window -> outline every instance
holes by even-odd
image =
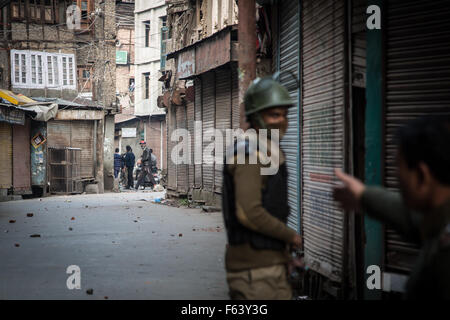
[[[43,64],[44,64],[43,54],[37,53],[30,53],[31,59],[31,84],[36,87],[43,87],[44,85],[44,77],[43,72],[44,68]]]
[[[33,22],[42,22],[52,24],[56,22],[56,9],[59,5],[59,2],[55,2],[55,0],[13,0],[11,4],[11,18],[14,20],[18,20],[20,21],[29,18]],[[25,5],[27,1],[28,6]]]
[[[78,91],[81,92],[91,92],[92,90],[91,74],[92,66],[81,66],[77,68],[78,70],[78,80],[79,78],[78,85]]]
[[[166,48],[168,38],[169,36],[167,24],[167,17],[165,17],[167,16],[161,17],[161,52],[160,65],[160,69],[163,70],[165,69],[166,56],[167,50],[167,46]]]
[[[144,80],[144,91],[143,98],[145,99],[149,99],[150,97],[150,73],[145,73],[143,74]]]
[[[81,14],[81,22],[80,20],[81,29],[90,29],[91,19],[90,20],[90,15],[93,10],[93,8],[94,0],[74,0],[72,5],[76,5],[80,8]]]
[[[144,21],[145,29],[145,47],[149,47],[150,45],[150,21]]]
[[[76,89],[76,81],[75,56],[72,54],[46,53],[46,52],[31,51],[11,50],[11,72],[12,84],[14,87],[33,88],[45,88],[43,87]]]
[[[13,56],[13,67],[12,69],[14,73],[12,76],[14,84],[26,84],[27,82],[27,68],[26,53],[15,53],[11,56]]]

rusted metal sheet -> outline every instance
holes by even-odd
[[[195,73],[198,75],[214,69],[229,62],[231,58],[231,41],[230,32],[224,32],[217,34],[217,36],[211,39],[201,43],[196,47],[195,56]]]
[[[385,141],[384,182],[386,187],[391,190],[398,190],[399,186],[396,176],[396,145],[394,139],[397,130],[409,120],[422,116],[432,114],[450,114],[450,92],[449,88],[450,70],[450,26],[448,1],[429,1],[425,2],[389,1],[387,6],[386,69],[385,79],[386,85]],[[390,228],[386,228],[386,255],[385,260],[387,269],[393,271],[410,271],[418,255],[418,246],[405,240]],[[422,24],[416,20],[420,15]]]
[[[14,193],[20,194],[29,193],[31,190],[31,180],[30,157],[30,151],[29,147],[30,141],[30,121],[31,120],[27,119],[24,125],[13,125],[13,185]]]
[[[315,271],[335,281],[340,281],[342,277],[344,253],[344,233],[345,227],[343,211],[334,202],[332,196],[332,186],[335,181],[333,172],[334,168],[343,168],[345,164],[344,133],[344,92],[345,72],[344,68],[345,36],[345,8],[344,1],[337,1],[327,0],[319,2],[310,0],[304,0],[302,4],[302,41],[301,46],[302,54],[302,116],[301,153],[302,173],[302,227],[304,239],[304,247],[307,264]]]
[[[195,168],[194,163],[194,121],[195,117],[194,110],[194,101],[189,101],[191,102],[187,102],[186,106],[187,114],[187,127],[190,137],[189,142],[191,151],[189,155],[190,160],[190,164],[188,166],[188,188],[190,189],[194,187]],[[193,89],[193,87],[189,88]]]
[[[203,129],[202,141],[203,149],[205,151],[211,143],[213,143],[211,132],[215,127],[215,79],[214,72],[209,72],[202,75],[202,99],[203,123],[202,121]],[[214,167],[213,162],[214,154],[207,154],[204,152],[202,172],[203,174],[203,189],[209,191],[214,191]]]
[[[168,114],[167,115],[168,119],[167,123],[168,123],[167,133],[168,135],[167,139],[168,147],[168,189],[176,190],[177,186],[177,168],[176,163],[176,159],[173,159],[172,155],[172,151],[177,142],[172,141],[172,134],[174,130],[176,130],[177,123],[176,122],[176,112],[177,108],[174,106],[170,106],[168,110]]]
[[[94,121],[80,120],[71,121],[71,147],[81,149],[81,178],[93,178],[94,176]]]
[[[231,73],[229,68],[222,68],[224,69],[219,69],[215,72],[216,76],[215,80],[216,86],[216,97],[215,128],[222,131],[222,137],[225,137],[225,130],[231,128],[231,114],[232,110],[231,99]],[[223,164],[215,162],[214,191],[218,193],[222,193]],[[225,155],[225,140],[224,138],[222,151]],[[216,154],[220,151],[215,149]],[[219,157],[223,159],[223,156]]]
[[[192,49],[182,52],[178,55],[177,62],[177,78],[180,79],[186,78],[195,75],[196,69],[196,62],[195,58],[196,54],[195,52],[195,48],[192,48]]]
[[[177,191],[182,194],[187,193],[188,189],[188,165],[184,163],[180,164],[181,160],[179,158],[177,166]],[[177,108],[176,113],[176,117],[177,129],[187,129],[186,114],[186,106],[182,106]],[[176,155],[178,157],[183,157],[186,155],[182,153]],[[188,152],[185,148],[182,152]],[[179,141],[175,143],[181,142],[181,137]]]
[[[55,120],[100,120],[104,118],[104,112],[101,110],[58,110],[58,112],[55,118]]]
[[[0,164],[1,162],[0,169],[0,188],[9,189],[12,185],[12,171],[13,167],[12,162],[13,161],[12,156],[12,126],[8,123],[4,122],[0,122]]]
[[[94,128],[94,121],[84,120],[75,120],[69,121],[53,120],[48,122],[48,136],[47,134],[48,147],[59,148],[73,147],[82,149],[81,154],[81,178],[93,178],[94,176]]]
[[[195,101],[194,100],[195,117],[195,121],[202,121],[202,83],[200,78],[196,78],[194,81]],[[195,164],[195,183],[194,181],[195,188],[202,188],[202,163],[198,164]],[[202,146],[202,130],[201,125],[199,129],[195,131],[195,138],[198,143]]]

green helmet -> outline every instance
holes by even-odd
[[[289,94],[285,87],[284,87],[278,82],[272,79],[269,75],[268,77],[261,78],[256,78],[249,87],[244,97],[245,111],[245,115],[248,116],[255,113],[269,108],[281,106],[291,106],[295,103],[291,99]]]

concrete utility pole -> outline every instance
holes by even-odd
[[[245,118],[244,95],[251,82],[255,79],[256,75],[256,11],[255,0],[242,0],[238,2],[238,40],[239,44],[238,63],[239,87],[240,120],[240,128],[245,129],[249,126]]]

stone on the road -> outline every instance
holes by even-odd
[[[228,299],[223,259],[226,239],[222,226],[219,232],[209,232],[224,224],[220,212],[206,215],[199,209],[179,208],[152,203],[152,199],[165,197],[163,192],[131,192],[67,196],[55,196],[44,198],[0,203],[0,228],[10,232],[0,234],[0,299],[106,299],[202,299]],[[73,282],[74,271],[68,271],[70,266],[79,267],[81,289],[68,289],[69,282]],[[32,220],[25,217],[31,210],[35,213]],[[87,295],[86,290],[94,288],[92,295]],[[37,240],[29,235],[41,235]],[[16,220],[15,224],[9,224],[9,220]]]

